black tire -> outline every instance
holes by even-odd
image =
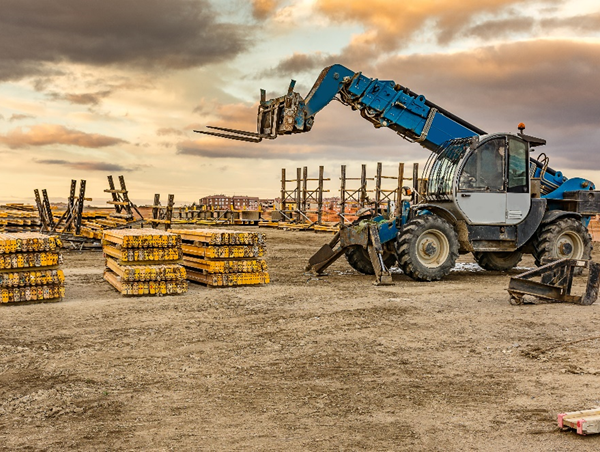
[[[458,255],[459,246],[457,234],[451,224],[439,216],[433,215],[421,215],[408,222],[404,227],[397,240],[396,247],[399,265],[403,272],[413,279],[420,281],[430,281],[439,280],[447,275],[454,266]]]
[[[573,218],[562,218],[550,223],[542,226],[535,235],[533,242],[533,255],[537,266],[541,266],[545,258],[555,259],[569,258],[576,259],[591,259],[592,239],[586,227],[582,224],[580,220]],[[582,269],[575,269],[577,274],[581,274]]]
[[[474,252],[473,254],[478,264],[484,269],[490,271],[508,271],[515,267],[521,260],[523,253],[520,251],[515,251],[513,252]]]
[[[345,256],[350,266],[358,272],[368,275],[374,275],[375,273],[367,250],[361,246],[355,246],[345,250]],[[383,258],[384,263],[388,269],[397,263],[395,254],[389,252],[384,249]]]

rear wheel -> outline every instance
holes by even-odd
[[[545,258],[556,259],[561,259],[565,258],[576,259],[591,259],[592,241],[590,234],[580,220],[572,218],[561,218],[540,228],[533,242],[534,251],[533,255],[537,266],[541,266]]]
[[[474,252],[473,254],[478,264],[484,269],[490,271],[508,271],[515,267],[521,260],[523,253],[520,251],[515,251],[513,252]]]
[[[351,267],[361,273],[369,275],[374,275],[375,273],[367,250],[361,246],[355,246],[345,250],[345,255],[347,260]],[[395,254],[384,249],[383,258],[384,263],[388,269],[397,263]]]
[[[438,280],[447,275],[454,266],[458,255],[459,244],[457,235],[452,225],[442,218],[435,215],[421,215],[408,222],[404,227],[397,241],[397,252],[399,265],[403,272],[415,280],[424,281]]]

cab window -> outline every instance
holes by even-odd
[[[459,182],[459,190],[471,190],[497,192],[504,191],[504,175],[506,148],[506,142],[502,137],[484,142],[471,154],[463,167]]]
[[[527,176],[528,160],[527,144],[520,140],[513,138],[509,139],[508,178],[508,192],[515,193],[528,193],[528,178]]]

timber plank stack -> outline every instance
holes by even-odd
[[[0,232],[16,232],[37,231],[40,229],[41,223],[37,211],[33,210],[36,207],[23,204],[8,204],[0,206]]]
[[[63,260],[60,251],[62,244],[59,238],[31,232],[23,232],[19,233],[0,233],[0,303],[46,302],[60,301],[65,295],[63,270],[58,269]]]
[[[180,264],[182,257],[181,237],[176,234],[150,229],[124,229],[119,230],[105,230],[103,234],[103,249],[106,260],[106,267],[103,278],[123,295],[167,295],[182,294],[187,292],[188,286],[186,279],[186,271]]]
[[[270,282],[267,265],[264,259],[266,248],[266,237],[265,233],[249,232],[243,232],[219,229],[172,229],[169,231],[180,235],[182,239],[183,264],[186,269],[188,280],[214,287],[266,284]]]

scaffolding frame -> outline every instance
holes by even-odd
[[[140,212],[135,204],[129,199],[128,192],[125,182],[124,176],[119,176],[120,189],[116,189],[112,175],[108,175],[108,179],[109,189],[105,189],[104,192],[111,194],[112,200],[106,202],[114,207],[115,213],[111,215],[111,217],[124,219],[129,221],[134,220],[134,211],[138,214],[141,220],[145,220],[143,216]]]
[[[166,206],[162,206],[160,202],[160,194],[154,194],[154,202],[152,208],[152,219],[147,222],[151,224],[153,229],[158,229],[160,225],[164,225],[165,231],[171,228],[171,226],[173,215],[174,198],[174,194],[168,194],[168,201]]]
[[[308,177],[308,167],[296,168],[296,179],[286,179],[286,169],[282,168],[281,189],[281,203],[279,211],[284,218],[291,222],[302,224],[307,224],[307,228],[317,225],[321,225],[323,217],[323,194],[330,191],[324,189],[324,182],[331,179],[324,177],[324,166],[319,166],[318,177],[314,178]],[[290,182],[295,183],[295,188],[290,190],[286,185]],[[318,220],[314,221],[307,216],[310,214],[316,214]],[[310,209],[311,202],[317,203],[317,209]],[[309,187],[309,182],[317,182],[316,187]],[[289,209],[288,206],[291,202],[295,204],[295,209]]]

